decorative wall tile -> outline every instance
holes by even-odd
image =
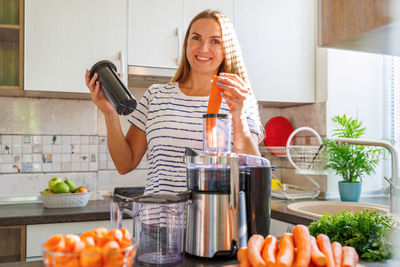
[[[42,153],[42,145],[40,144],[33,144],[32,147],[32,153]]]
[[[74,145],[80,144],[80,136],[71,136],[70,144],[71,143],[72,144],[76,144]]]
[[[38,144],[40,145],[42,142],[42,137],[37,135],[33,136],[32,137],[32,143],[33,145]]]
[[[42,163],[42,155],[40,154],[32,154],[32,162],[35,163]]]
[[[54,145],[53,144],[51,149],[53,154],[54,153],[62,153],[62,145],[58,144]]]
[[[22,154],[22,162],[25,163],[32,163],[32,154]]]
[[[2,158],[1,162],[4,163],[11,163],[12,161],[12,155],[10,154],[4,154],[6,155],[2,155],[1,158]]]
[[[42,147],[42,152],[45,153],[52,153],[52,145],[48,144],[44,144]]]
[[[65,154],[70,154],[71,152],[71,145],[69,144],[63,144],[62,147],[62,153]]]
[[[12,145],[21,145],[22,143],[22,136],[20,135],[13,135],[12,138]]]
[[[61,136],[61,144],[63,145],[67,145],[71,144],[71,136]]]
[[[96,136],[89,136],[89,144],[92,145],[97,145],[98,143],[98,137]]]
[[[32,153],[32,146],[31,144],[27,145],[28,144],[24,144],[22,147],[22,153],[26,154],[27,153]]]
[[[45,145],[51,145],[53,143],[52,138],[52,136],[51,136],[45,135],[47,136],[43,136],[42,139],[42,143]]]
[[[80,136],[80,144],[82,145],[83,144],[87,144],[85,145],[89,144],[89,136]]]
[[[52,165],[52,171],[55,172],[60,172],[61,170],[61,162],[53,162]]]
[[[61,163],[61,171],[63,172],[67,172],[71,171],[71,163],[69,162],[65,162]]]
[[[55,154],[52,154],[52,162],[55,163],[60,163],[61,161],[61,154],[57,153],[53,153]]]
[[[81,146],[80,151],[82,154],[89,153],[89,145],[85,144],[84,144],[82,145]]]
[[[51,172],[52,170],[52,164],[43,164],[42,167],[42,171],[45,172]]]
[[[32,163],[22,163],[22,165],[21,172],[24,173],[31,173],[33,169]]]
[[[71,162],[71,155],[69,154],[62,154],[61,157],[61,162],[64,162],[62,163],[67,162]]]
[[[21,144],[14,144],[13,143],[12,148],[11,150],[13,154],[20,153],[22,153],[22,149]]]

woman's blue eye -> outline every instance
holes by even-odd
[[[213,42],[211,43],[216,44],[220,44],[220,40],[216,39],[215,39],[211,41]]]
[[[193,36],[192,39],[195,40],[199,40],[199,37],[197,36]]]

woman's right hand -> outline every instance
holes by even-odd
[[[85,78],[87,87],[89,88],[91,96],[91,98],[95,105],[102,111],[105,116],[114,114],[116,111],[113,106],[111,102],[108,99],[103,91],[100,87],[100,84],[98,80],[97,82],[98,75],[96,72],[90,80],[90,71],[86,70]]]

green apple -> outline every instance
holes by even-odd
[[[62,182],[62,178],[58,177],[54,177],[50,179],[48,183],[48,185],[49,189],[54,190],[54,187],[57,183]]]
[[[65,179],[64,182],[65,183],[69,186],[70,190],[68,191],[73,192],[77,189],[77,186],[75,182],[69,179]]]
[[[40,193],[44,194],[50,194],[53,192],[48,188],[47,188]]]
[[[69,187],[66,183],[62,182],[60,182],[56,184],[53,189],[56,194],[61,193],[69,193],[70,188]]]

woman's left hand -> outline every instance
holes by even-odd
[[[249,86],[244,82],[242,78],[235,74],[225,73],[220,73],[217,84],[220,88],[224,90],[222,96],[228,104],[232,117],[236,116],[240,116],[243,111],[244,103],[247,98],[249,94]]]

